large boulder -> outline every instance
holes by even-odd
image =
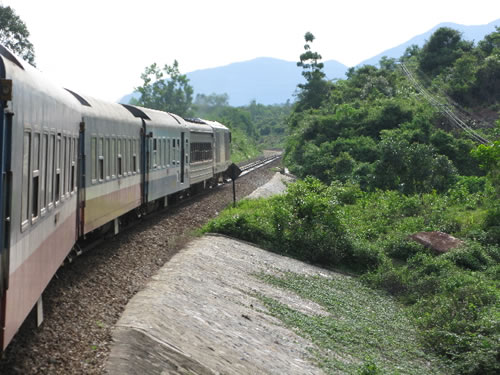
[[[448,234],[438,231],[433,231],[431,232],[422,232],[416,233],[408,237],[415,241],[431,249],[439,254],[446,253],[452,249],[457,247],[464,242]]]

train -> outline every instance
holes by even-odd
[[[158,207],[165,207],[170,200],[191,191],[205,188],[220,181],[230,165],[231,131],[219,122],[196,119],[184,119],[176,114],[130,105],[107,102],[86,96],[54,85],[33,67],[18,58],[6,48],[0,45],[0,243],[0,348],[4,351],[32,310],[36,310],[39,322],[43,317],[42,293],[63,262],[82,242],[105,233],[117,234],[130,217],[138,217]]]

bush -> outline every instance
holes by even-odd
[[[305,180],[289,185],[287,193],[275,199],[273,203],[273,223],[276,235],[276,244],[283,253],[309,261],[326,265],[340,264],[350,251],[352,247],[345,234],[344,228],[338,217],[338,201],[328,188],[318,180],[313,178],[306,178]]]
[[[484,247],[477,243],[471,242],[467,242],[467,243],[447,253],[442,257],[449,259],[456,265],[460,267],[468,270],[477,271],[482,271],[486,270],[489,266],[494,265],[495,262],[489,255],[487,250],[486,252]]]
[[[405,261],[420,252],[427,252],[427,249],[422,245],[406,237],[397,236],[386,240],[384,248],[386,254],[391,257],[397,259]]]

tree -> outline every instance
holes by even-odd
[[[5,7],[0,5],[0,43],[10,49],[32,65],[35,66],[35,57],[33,44],[28,39],[30,34],[26,25],[10,6]]]
[[[426,73],[435,76],[441,72],[443,68],[451,66],[464,52],[469,52],[472,48],[472,43],[462,40],[461,33],[456,30],[446,27],[442,27],[437,30],[430,38],[423,47],[419,56],[420,58],[420,69]]]
[[[141,77],[143,81],[143,85],[134,89],[141,94],[140,98],[130,103],[150,108],[170,112],[183,116],[189,115],[191,107],[193,94],[193,88],[189,84],[189,80],[186,75],[180,74],[177,60],[174,60],[172,67],[166,64],[162,71],[156,63],[146,68]],[[169,79],[164,78],[169,76]]]
[[[329,86],[328,81],[325,80],[325,75],[323,71],[324,64],[320,62],[322,56],[317,52],[313,52],[310,45],[315,39],[314,35],[310,32],[307,32],[304,37],[306,42],[304,46],[305,52],[300,55],[300,61],[296,64],[303,69],[302,74],[306,80],[306,84],[299,84],[298,103],[297,110],[300,111],[312,108],[315,109],[319,108],[324,99],[327,97],[329,90]]]

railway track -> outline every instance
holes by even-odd
[[[239,167],[242,172],[240,175],[240,177],[252,172],[253,171],[260,168],[281,158],[282,154],[281,153],[273,155],[264,158],[253,161],[250,163],[243,165],[239,166]]]
[[[74,262],[60,269],[44,293],[45,322],[39,327],[35,327],[34,319],[28,319],[0,360],[0,374],[101,374],[105,372],[104,364],[108,354],[111,331],[130,298],[147,283],[151,276],[194,236],[194,231],[216,215],[232,201],[232,192],[229,183],[213,189],[209,193],[193,196],[153,215],[148,215],[135,226],[115,237],[108,239],[80,257]],[[254,172],[236,180],[238,200],[242,198],[269,180],[274,174],[270,167],[279,165],[279,161],[262,160],[258,163],[261,167],[245,165],[240,167]]]

